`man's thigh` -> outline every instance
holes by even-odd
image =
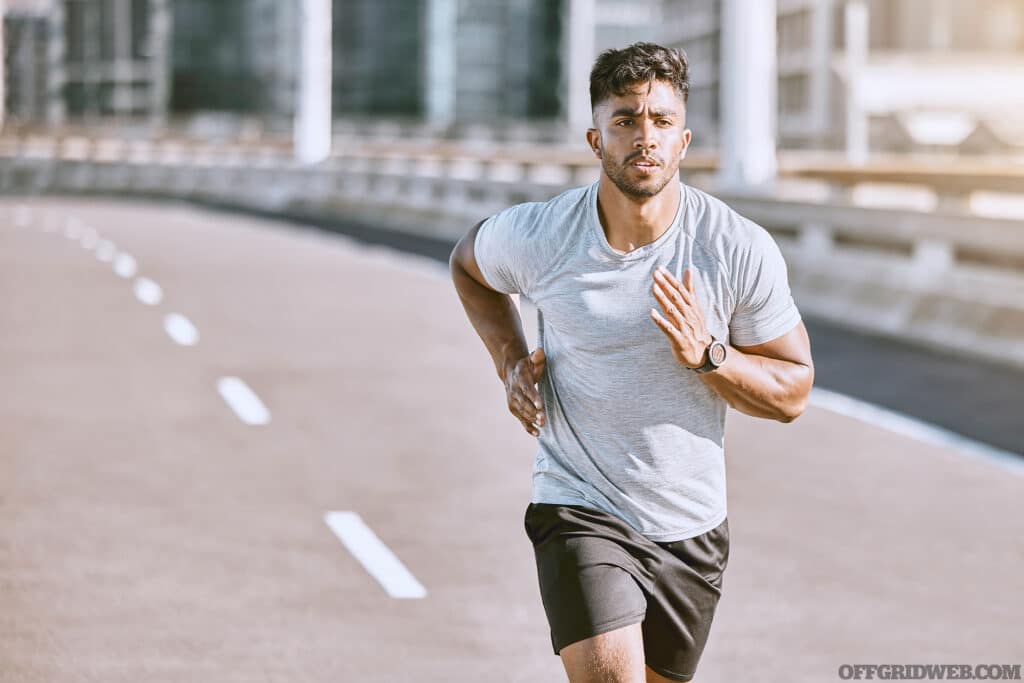
[[[644,654],[640,624],[636,623],[597,635],[565,646],[559,652],[570,683],[646,683],[651,680],[645,673]]]

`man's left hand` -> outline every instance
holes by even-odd
[[[681,283],[664,268],[660,266],[655,272],[652,290],[664,314],[660,313],[655,309],[651,308],[651,317],[669,339],[674,357],[682,365],[691,369],[704,365],[706,349],[713,340],[705,325],[703,313],[700,308],[693,282],[692,267],[685,271]]]

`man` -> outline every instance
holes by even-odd
[[[784,259],[768,233],[709,195],[678,181],[678,168],[692,137],[684,122],[689,70],[683,54],[647,42],[601,54],[591,71],[590,86],[594,125],[585,135],[603,169],[597,183],[565,192],[549,202],[516,205],[480,223],[457,244],[450,261],[454,283],[470,320],[489,351],[506,389],[508,408],[540,442],[533,471],[533,494],[523,522],[535,550],[540,588],[555,653],[560,655],[571,682],[691,681],[709,633],[728,556],[723,428],[727,405],[750,415],[790,422],[803,412],[814,377],[808,337],[790,293]],[[538,308],[539,348],[529,352],[511,292],[530,298]]]

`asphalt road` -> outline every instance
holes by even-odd
[[[465,319],[444,268],[432,260],[285,223],[176,205],[47,198],[0,202],[0,650],[0,681],[564,681],[560,661],[552,655],[522,517],[528,498],[534,442],[509,415],[485,351]],[[1024,480],[997,464],[814,406],[790,426],[729,413],[727,462],[732,549],[722,603],[696,680],[705,683],[757,680],[832,681],[842,663],[1016,663],[1022,659],[1020,628],[1024,596]],[[341,540],[323,520],[329,511],[355,512],[426,592],[421,598],[393,598],[381,576],[357,559],[367,540]],[[253,425],[253,403],[226,397],[224,378],[236,378],[254,392],[270,419]],[[172,313],[188,320],[199,334],[197,343],[167,329]],[[832,343],[815,327],[816,354]],[[819,378],[831,372],[819,354]]]

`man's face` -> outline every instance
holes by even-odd
[[[682,98],[668,82],[656,80],[650,83],[640,83],[624,95],[611,97],[594,108],[595,128],[587,131],[588,140],[599,156],[604,172],[625,195],[640,200],[657,195],[667,184],[678,176],[678,166],[690,141],[691,133],[685,126],[685,107]]]

